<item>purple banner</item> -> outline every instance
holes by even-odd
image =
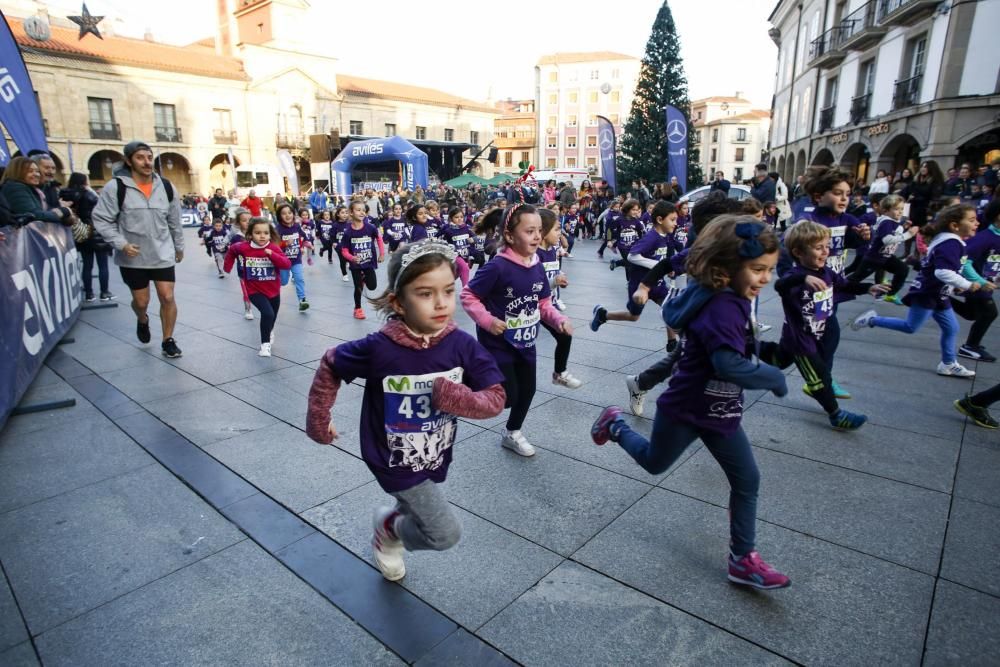
[[[602,176],[612,191],[617,194],[616,173],[616,139],[614,127],[608,118],[598,115],[598,139]]]
[[[48,150],[42,118],[30,77],[6,19],[0,11],[3,23],[0,27],[0,120],[12,138],[17,147],[24,155],[33,149]]]
[[[687,164],[688,126],[684,115],[675,107],[668,105],[666,109],[666,127],[668,166],[667,181],[671,176],[676,176],[682,188],[687,188]]]

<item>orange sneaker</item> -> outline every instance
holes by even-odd
[[[362,308],[355,308],[353,314],[354,318],[361,320],[366,319],[366,316]]]

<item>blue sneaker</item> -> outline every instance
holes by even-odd
[[[858,429],[867,422],[867,416],[848,412],[845,410],[841,409],[829,416],[829,420],[832,427],[837,430],[846,431],[852,431]]]
[[[592,438],[595,444],[600,445],[606,444],[613,436],[611,427],[614,423],[622,420],[622,409],[616,406],[610,406],[604,409],[592,426],[591,431]]]
[[[605,308],[599,304],[596,304],[593,310],[593,317],[590,323],[590,328],[593,332],[597,332],[602,324],[606,321],[606,314],[607,312]]]

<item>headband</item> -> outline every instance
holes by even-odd
[[[450,264],[454,265],[457,254],[455,250],[450,244],[433,239],[424,239],[410,244],[402,257],[399,271],[396,276],[393,286],[393,292],[398,294],[400,281],[408,266],[421,257],[434,254],[442,255]]]
[[[740,256],[749,259],[754,259],[759,257],[765,253],[764,249],[760,242],[758,237],[764,229],[764,225],[760,223],[748,223],[736,223],[735,230],[736,235],[743,240],[738,251]]]

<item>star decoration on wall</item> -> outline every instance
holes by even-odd
[[[98,29],[98,24],[105,16],[97,16],[91,15],[85,3],[82,5],[82,15],[76,16],[67,16],[68,19],[80,26],[80,31],[78,40],[82,40],[88,32],[103,40],[103,38]]]

